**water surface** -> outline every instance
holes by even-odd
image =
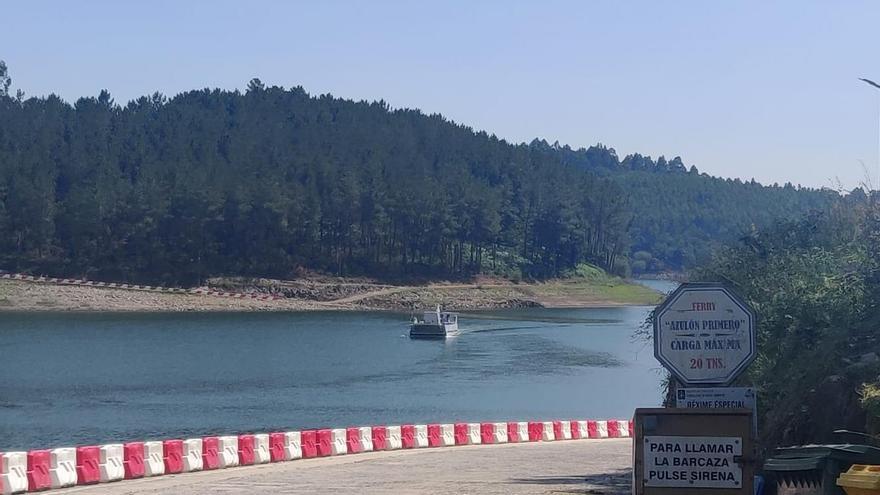
[[[413,341],[406,337],[408,315],[389,313],[322,312],[271,314],[4,314],[0,324],[0,450],[22,449],[152,438],[388,423],[630,417],[635,407],[658,405],[660,374],[650,346],[632,339],[651,307],[578,309],[528,309],[466,314],[461,317],[462,336],[446,341]]]

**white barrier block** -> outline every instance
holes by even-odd
[[[368,452],[373,451],[372,432],[372,427],[359,427],[359,436],[362,452]]]
[[[529,440],[528,422],[517,422],[517,434],[519,442],[528,442]]]
[[[427,425],[414,425],[414,448],[421,448],[428,447],[429,443],[427,429]]]
[[[618,429],[620,436],[626,438],[631,436],[631,432],[629,430],[629,421],[621,420],[618,423]]]
[[[346,429],[340,429],[331,429],[331,455],[342,455],[347,453],[346,433]]]
[[[203,469],[203,440],[199,438],[184,439],[182,443],[183,453],[183,471],[186,472],[199,471]]]
[[[118,481],[124,478],[123,451],[123,444],[108,444],[100,446],[99,462],[100,480],[102,482]]]
[[[285,432],[285,459],[288,460],[299,459],[302,457],[301,438],[301,433],[298,431]]]
[[[588,430],[587,421],[577,421],[575,422],[577,430],[579,433],[579,439],[585,439],[589,438]]]
[[[57,488],[73,486],[77,484],[76,461],[76,448],[57,448],[50,451],[50,472],[52,488]]]
[[[542,441],[555,441],[555,435],[554,431],[553,422],[543,422],[543,430]]]
[[[441,442],[442,446],[455,446],[454,424],[440,424],[441,432]]]
[[[3,494],[21,493],[27,491],[28,487],[27,470],[27,452],[7,452],[0,455],[0,485],[2,485]]]
[[[238,436],[222,436],[218,438],[218,447],[219,467],[222,468],[237,466],[239,465],[238,446]]]
[[[607,421],[602,420],[604,421],[597,421],[597,429],[598,437],[601,438],[608,438],[608,434]]]
[[[257,464],[268,463],[271,459],[269,439],[269,435],[264,433],[265,434],[254,434],[254,463]]]
[[[481,444],[481,423],[468,423],[468,443],[474,445]]]
[[[150,441],[148,442],[144,442],[144,466],[145,476],[155,476],[164,474],[164,449],[161,441]]]
[[[507,423],[494,423],[494,443],[508,443]]]
[[[386,430],[386,450],[394,450],[402,448],[401,433],[400,426],[388,426]]]
[[[571,422],[569,421],[563,421],[562,424],[562,428],[563,440],[570,440],[572,439],[571,428]]]

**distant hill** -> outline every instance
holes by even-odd
[[[704,260],[716,245],[736,239],[751,228],[832,205],[839,197],[830,191],[764,186],[708,177],[685,167],[680,159],[656,161],[636,155],[618,160],[613,150],[599,146],[580,151],[539,142],[513,144],[443,118],[385,104],[308,95],[302,88],[267,87],[253,79],[246,92],[199,89],[168,98],[156,93],[119,106],[107,92],[69,104],[57,97],[15,98],[0,84],[0,269],[161,283],[195,283],[214,275],[246,275],[288,278],[305,269],[378,276],[462,277],[481,272],[508,276],[544,278],[570,273],[585,262],[620,274],[686,268]]]

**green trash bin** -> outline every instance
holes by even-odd
[[[845,472],[854,464],[880,464],[880,448],[857,444],[840,444],[838,445],[811,445],[776,449],[772,457],[765,461],[764,468],[770,487],[775,489],[776,495],[845,495],[843,489],[838,486],[836,482],[841,473]]]

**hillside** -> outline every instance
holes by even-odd
[[[685,168],[679,158],[668,163],[635,156],[618,161],[610,149],[571,150],[537,142],[517,145],[418,110],[392,109],[383,102],[360,102],[307,94],[302,88],[267,87],[253,79],[246,92],[199,89],[168,98],[156,93],[119,106],[107,92],[69,104],[54,96],[25,99],[0,91],[0,269],[159,284],[198,285],[211,276],[235,275],[291,279],[306,270],[384,278],[465,279],[480,273],[536,279],[565,276],[585,261],[617,274],[686,268],[706,257],[713,247],[781,217],[794,217],[837,201],[835,193],[715,179]]]

